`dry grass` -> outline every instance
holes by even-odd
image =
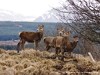
[[[100,61],[99,61],[95,63],[94,63],[88,58],[90,57],[85,57],[81,56],[81,58],[76,57],[74,58],[65,58],[65,61],[63,61],[56,59],[52,59],[52,57],[54,54],[55,53],[51,53],[46,51],[38,51],[31,49],[27,49],[23,51],[22,51],[18,54],[15,50],[11,50],[10,52],[10,50],[6,51],[7,50],[0,49],[0,75],[82,75],[83,71],[86,75],[98,75],[100,74]],[[83,74],[84,75],[85,75],[85,74]]]

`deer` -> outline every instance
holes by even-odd
[[[67,36],[63,37],[58,38],[60,37],[55,38],[55,49],[56,53],[55,53],[57,57],[61,52],[62,57],[63,55],[64,57],[64,53],[67,52],[68,52],[71,57],[71,54],[74,49],[77,45],[78,41],[78,36],[76,34],[74,37],[73,35],[73,40],[74,41],[70,42]],[[61,59],[64,60],[64,58]]]
[[[51,36],[47,36],[49,37],[44,37],[44,41],[45,45],[47,51],[49,51],[50,48],[54,48],[54,44],[53,41],[55,37]],[[57,28],[57,32],[59,34],[56,36],[63,36],[64,34],[64,28]]]
[[[37,51],[38,45],[38,44],[41,40],[43,37],[44,25],[38,25],[37,32],[33,32],[23,31],[19,33],[19,36],[20,40],[17,45],[17,53],[19,53],[19,50],[23,49],[24,51],[24,44],[27,42],[31,43],[35,43],[35,48]]]
[[[76,35],[74,36],[73,37],[73,41],[69,42],[71,41],[67,42],[66,42],[65,46],[66,46],[63,52],[61,53],[64,54],[64,52],[68,52],[70,55],[71,57],[71,54],[77,45],[78,41],[79,41],[79,37]]]
[[[62,52],[65,47],[66,43],[69,41],[70,31],[66,31],[68,32],[63,32],[65,33],[61,36],[56,36],[53,41],[55,50],[55,54],[58,56],[59,53]]]

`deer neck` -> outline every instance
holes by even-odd
[[[43,36],[43,32],[39,32],[40,34],[41,39]]]
[[[78,42],[79,41],[73,41],[72,43],[71,41],[72,49],[74,49],[75,48]]]

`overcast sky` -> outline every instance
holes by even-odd
[[[21,14],[25,16],[32,16],[36,17],[41,15],[47,11],[51,9],[53,8],[51,7],[58,7],[60,5],[61,1],[64,1],[62,0],[0,0],[0,9],[13,11],[14,12]]]

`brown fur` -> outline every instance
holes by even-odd
[[[66,47],[64,51],[65,52],[69,52],[71,55],[72,50],[73,51],[76,46],[78,42],[78,36],[74,36],[73,39],[73,41],[71,42],[66,43]]]
[[[60,57],[62,54],[61,60],[64,61],[64,56],[65,58],[64,53],[67,52],[68,52],[71,57],[71,52],[73,51],[77,44],[78,40],[78,36],[74,36],[73,38],[74,38],[72,42],[70,42],[68,36],[63,36],[65,37],[58,36],[60,37],[56,37],[54,40],[55,52],[57,53],[55,53],[58,58],[59,58],[59,54],[61,53]]]
[[[69,30],[68,32],[63,32],[65,33],[61,36],[56,36],[53,41],[56,53],[57,56],[61,51],[63,51],[65,46],[69,39],[70,38],[68,38],[70,34]]]
[[[44,26],[43,25],[39,25],[37,30],[39,31],[37,32],[28,32],[24,31],[19,34],[20,40],[18,44],[17,45],[17,51],[19,54],[19,50],[23,49],[24,51],[24,46],[25,42],[34,43],[35,41],[35,46],[37,47],[35,47],[37,50],[38,44],[41,40],[43,36],[43,30]]]
[[[53,41],[55,37],[47,36],[49,37],[45,37],[44,40],[44,41],[46,48],[47,52],[49,49],[54,47],[53,42]]]
[[[49,37],[45,37],[44,40],[44,41],[46,48],[47,52],[50,48],[54,48],[54,45],[53,40],[57,37],[47,36]],[[65,35],[64,30],[64,28],[60,28],[60,29],[57,28],[58,37],[59,36],[64,36]]]
[[[74,36],[73,39],[72,43],[71,41],[70,43],[69,38],[68,36],[63,36],[65,37],[56,37],[54,40],[54,42],[56,54],[57,55],[61,52],[63,56],[64,52],[69,52],[71,55],[72,50],[73,51],[77,44],[78,40],[78,36]]]
[[[67,37],[63,36],[65,37],[59,36],[58,36],[54,39],[53,43],[54,41],[55,52],[56,50],[56,55],[57,55],[62,51],[64,50],[65,46],[68,41],[68,37],[66,36]]]

